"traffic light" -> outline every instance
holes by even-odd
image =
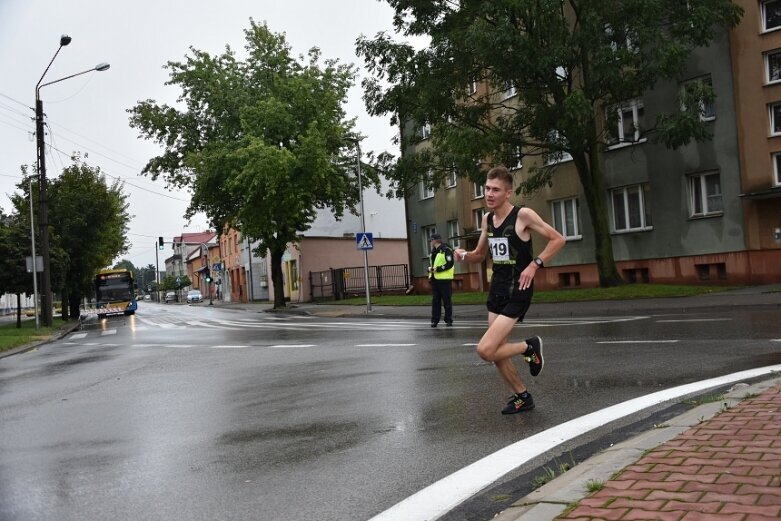
[[[162,236],[161,235],[158,239],[158,248],[159,250],[163,250],[164,248],[164,240]]]
[[[209,268],[207,267],[205,271],[205,280],[207,284],[210,284],[212,281],[212,279]]]

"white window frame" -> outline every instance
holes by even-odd
[[[421,228],[423,244],[423,257],[428,259],[431,248],[430,239],[433,234],[436,233],[436,227],[435,223],[430,225],[422,226]]]
[[[718,172],[707,172],[694,174],[687,176],[687,187],[689,198],[689,218],[695,218],[706,217],[723,214],[723,194],[721,187],[720,176]],[[718,194],[707,194],[707,179],[716,177],[718,181]],[[710,200],[711,197],[718,197],[718,205],[712,204]],[[697,210],[698,205],[700,210]]]
[[[763,56],[764,60],[765,77],[765,81],[767,85],[781,83],[781,49],[775,49],[775,50],[766,52]],[[771,57],[775,57],[779,60],[778,69],[777,67],[778,75],[778,79],[771,79]]]
[[[770,136],[776,136],[781,135],[781,102],[776,102],[768,105],[770,129]],[[776,121],[776,117],[774,115],[774,108],[779,112],[776,114],[778,117],[778,121]]]
[[[482,219],[485,214],[485,208],[473,209],[472,213],[473,219],[475,223],[476,230],[481,231]]]
[[[572,157],[570,153],[565,151],[557,151],[544,154],[543,159],[545,166],[556,164],[572,160]],[[558,130],[552,130],[550,133],[550,141],[563,141]]]
[[[612,133],[608,133],[608,149],[618,148],[635,144],[645,142],[646,138],[642,136],[642,127],[638,113],[640,109],[644,109],[644,105],[642,99],[636,98],[620,104],[613,105],[606,110],[606,121],[609,121],[609,113],[614,110],[617,114],[618,118],[616,123],[618,132],[615,136],[616,141],[613,141],[614,137]],[[624,112],[631,108],[634,132],[631,140],[626,139],[624,131]]]
[[[457,186],[457,178],[458,178],[456,166],[452,164],[448,171],[448,174],[446,180],[446,188],[452,188]]]
[[[448,241],[452,240],[453,238],[461,235],[458,220],[447,220]],[[450,245],[451,247],[456,248],[461,246],[461,239],[455,239]]]
[[[431,179],[431,174],[430,170],[427,174],[426,179],[421,180],[420,185],[421,200],[429,199],[434,197],[436,192],[434,188],[429,188],[426,181]]]
[[[580,227],[580,218],[579,199],[576,197],[572,198],[562,199],[551,202],[551,207],[553,219],[553,226],[563,235],[566,240],[577,240],[582,239],[582,235]],[[572,230],[568,229],[567,223],[566,212],[567,206],[571,206],[572,218]]]
[[[467,96],[471,96],[477,93],[478,83],[476,79],[471,79],[473,80],[469,80],[467,87]]]
[[[703,98],[698,101],[700,112],[700,121],[714,121],[716,118],[716,114],[715,101],[710,102],[710,114],[708,108]],[[712,87],[712,79],[711,75],[706,75],[687,81],[682,84],[682,88],[685,92],[686,86],[699,82],[705,83]]]
[[[761,19],[762,27],[762,32],[768,32],[777,30],[781,28],[781,21],[779,21],[779,25],[768,27],[767,10],[767,5],[776,3],[780,9],[781,7],[781,0],[762,0],[760,4]]]
[[[639,51],[638,47],[632,39],[630,33],[629,35],[628,26],[624,26],[625,37],[625,41],[621,43],[621,48],[636,53]],[[607,23],[604,26],[605,33],[611,41],[610,45],[614,52],[619,50],[619,43],[612,38],[613,34],[613,29],[611,25]]]
[[[511,81],[505,81],[503,87],[502,100],[506,100],[517,96],[518,92],[516,85]]]
[[[523,157],[521,151],[521,146],[515,147],[513,157],[516,161],[514,165],[509,166],[509,170],[517,170],[522,169],[523,165]]]
[[[771,159],[773,163],[774,175],[774,186],[781,186],[781,152],[775,152],[771,154]]]
[[[430,139],[431,135],[431,127],[430,123],[426,123],[420,127],[420,135],[422,140]]]
[[[484,195],[484,190],[485,188],[483,184],[477,183],[473,183],[473,199],[475,199],[484,198],[485,194]]]
[[[613,234],[628,233],[653,229],[653,225],[648,222],[646,207],[646,185],[642,184],[636,184],[617,188],[610,190],[611,223]],[[630,212],[630,197],[636,189],[639,194],[638,203],[638,209],[640,221],[640,226],[632,227],[630,224],[631,219]],[[623,206],[625,227],[619,228],[616,219],[617,208],[615,206],[615,195],[621,195],[623,199]]]

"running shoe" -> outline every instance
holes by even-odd
[[[529,365],[531,375],[534,377],[538,376],[542,370],[544,365],[543,353],[542,352],[543,344],[542,339],[538,336],[536,336],[525,340],[529,348],[526,353],[523,354],[524,358]]]
[[[521,398],[521,394],[517,394],[512,395],[506,406],[502,409],[501,413],[504,415],[513,414],[534,409],[535,405],[531,394],[527,394],[527,398]]]

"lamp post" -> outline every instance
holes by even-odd
[[[357,173],[359,188],[360,214],[361,214],[361,231],[364,235],[366,231],[365,222],[365,216],[362,185],[361,164],[361,158],[360,143],[357,138],[355,141],[357,152]],[[368,266],[368,251],[363,248],[364,266],[364,277],[366,297],[366,314],[370,313],[372,311],[369,285]]]
[[[43,120],[44,116],[43,107],[40,97],[40,88],[94,71],[105,71],[111,66],[107,63],[101,63],[90,69],[63,77],[47,83],[41,83],[53,62],[62,48],[71,42],[71,37],[63,35],[60,40],[60,45],[35,87],[36,138],[39,181],[39,211],[40,247],[43,264],[43,270],[41,284],[41,315],[43,326],[48,327],[52,326],[52,314],[53,310],[51,284],[48,221],[48,201],[45,159],[45,144],[43,128],[44,124]]]

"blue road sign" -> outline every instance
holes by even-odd
[[[357,248],[360,250],[373,250],[373,234],[370,232],[362,232],[355,235]]]

